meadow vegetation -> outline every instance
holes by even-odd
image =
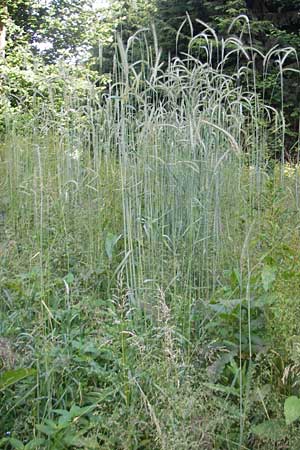
[[[135,34],[125,47],[120,39],[114,62],[114,78],[105,91],[88,76],[75,90],[71,74],[47,80],[41,91],[35,87],[30,115],[20,103],[18,110],[6,112],[0,154],[0,365],[0,449],[196,450],[271,449],[299,449],[300,384],[299,209],[299,166],[296,159],[288,164],[284,158],[285,125],[284,106],[278,111],[265,104],[256,90],[254,63],[260,58],[266,77],[272,60],[277,61],[279,79],[284,80],[285,61],[293,56],[292,49],[270,51],[265,57],[235,37],[210,44],[215,32],[209,28],[191,42],[189,52],[161,67],[159,46],[154,32],[154,49],[147,48],[146,31]],[[225,64],[235,59],[236,70],[228,75]],[[274,162],[274,150],[283,157]],[[141,59],[133,59],[138,47]]]

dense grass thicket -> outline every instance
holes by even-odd
[[[284,162],[284,104],[281,111],[273,110],[256,91],[254,64],[263,64],[267,75],[269,63],[276,61],[283,82],[285,59],[292,56],[292,49],[270,51],[265,58],[233,37],[212,47],[206,30],[200,37],[202,45],[196,58],[193,42],[189,53],[161,68],[157,42],[151,52],[142,33],[130,38],[126,49],[120,41],[115,61],[115,80],[105,93],[88,79],[80,85],[80,96],[66,73],[64,84],[49,83],[47,101],[35,91],[35,107],[30,113],[19,112],[6,116],[5,133],[0,149],[0,298],[0,449],[170,450],[299,449],[300,384],[299,209],[299,165]],[[227,59],[236,59],[236,73],[226,74]],[[276,164],[270,157],[275,151],[283,156]],[[135,62],[136,48],[142,56]]]

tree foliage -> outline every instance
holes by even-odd
[[[95,39],[96,30],[96,26],[99,20],[99,16],[94,9],[94,4],[93,0],[50,0],[46,3],[39,0],[8,0],[0,9],[0,21],[7,27],[7,52],[9,53],[14,51],[17,45],[31,45],[36,54],[39,51],[47,62],[52,63],[60,57],[77,57],[80,49],[89,49]]]
[[[201,25],[197,19],[206,23],[215,29],[220,39],[228,37],[229,31],[239,37],[243,34],[243,43],[252,45],[264,54],[275,46],[281,48],[294,47],[298,56],[300,49],[300,0],[224,0],[178,1],[156,0],[157,11],[156,16],[156,22],[160,41],[165,59],[168,54],[172,56],[186,50],[189,41],[190,27],[194,36],[204,30],[205,26]],[[294,70],[298,68],[297,55],[291,53],[290,57],[286,59],[285,66],[284,87],[277,75],[281,57],[279,52],[277,58],[277,65],[270,63],[267,73],[263,73],[262,65],[257,64],[257,89],[279,112],[285,104],[284,110],[287,120],[287,130],[288,138],[286,143],[287,149],[291,148],[298,136],[299,108],[300,99],[299,76]],[[236,21],[235,26],[230,28],[233,20],[240,15],[244,15],[248,17],[251,29],[250,36],[245,27],[245,21]],[[188,13],[189,20],[177,36],[177,31]],[[176,35],[179,39],[180,45],[176,44]],[[230,63],[227,70],[232,71]]]
[[[93,0],[51,0],[48,5],[46,13],[43,18],[36,36],[37,41],[47,42],[50,46],[44,53],[48,60],[52,61],[63,55],[66,56],[77,56],[80,50],[89,49],[94,38],[95,28],[94,24],[97,20],[97,16],[94,11],[93,6]]]
[[[113,57],[116,47],[116,32],[120,35],[125,45],[129,38],[141,29],[150,28],[153,21],[156,6],[154,0],[137,0],[133,2],[132,0],[112,0],[109,8],[107,8],[100,19],[97,24],[96,31],[97,38],[94,42],[92,54],[92,65],[94,69],[99,70],[104,73],[111,72],[113,68]],[[137,53],[136,58],[140,57]]]

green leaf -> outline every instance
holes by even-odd
[[[56,427],[51,424],[46,425],[42,424],[37,424],[36,427],[36,429],[42,433],[48,435],[46,436],[51,436],[57,431],[57,427]]]
[[[226,353],[209,366],[207,370],[210,377],[215,381],[218,379],[226,365],[234,358],[237,352],[236,351],[232,351],[227,353]]]
[[[216,303],[210,303],[209,306],[211,309],[218,313],[229,314],[231,313],[237,308],[244,303],[245,303],[245,299],[221,299]]]
[[[94,450],[99,449],[99,443],[96,438],[92,437],[88,437],[90,438],[81,438],[81,444],[85,449]]]
[[[76,417],[78,417],[82,415],[82,410],[85,408],[82,408],[76,405],[72,405],[71,409],[70,410],[70,415],[72,419]]]
[[[252,427],[252,432],[260,438],[263,439],[274,441],[278,441],[284,439],[287,435],[288,430],[286,428],[284,420],[279,419],[275,419],[273,420],[268,420],[257,425]]]
[[[239,390],[236,389],[230,386],[225,386],[220,384],[208,383],[203,383],[204,386],[208,388],[216,391],[221,392],[228,395],[228,394],[233,395],[237,397],[239,396]]]
[[[73,420],[76,417],[81,417],[89,413],[95,409],[96,407],[96,405],[91,405],[82,407],[76,406],[78,405],[73,405],[70,410],[70,414]]]
[[[13,448],[17,450],[24,450],[25,447],[21,441],[15,438],[9,438],[9,442],[12,447]]]
[[[298,397],[294,396],[290,396],[285,400],[284,409],[284,413],[286,421],[286,424],[289,425],[298,419],[299,419],[300,415],[300,400]]]
[[[261,278],[262,276],[263,289],[264,287],[265,292],[269,291],[276,278],[276,274],[277,270],[276,267],[268,266],[270,265],[265,265],[262,271]]]
[[[63,442],[65,446],[65,448],[78,447],[84,447],[84,444],[82,443],[82,439],[73,432],[70,429],[70,432],[66,433],[63,438]]]
[[[68,285],[73,283],[74,282],[74,278],[75,278],[73,274],[74,273],[69,272],[64,278],[65,281]]]
[[[40,438],[38,438],[31,440],[27,445],[26,443],[25,450],[38,450],[42,447],[41,446],[45,444],[45,440]]]
[[[63,429],[68,427],[70,424],[72,420],[72,418],[70,412],[66,412],[66,413],[60,416],[58,420],[58,423],[59,429]]]
[[[105,244],[105,250],[110,262],[112,261],[113,251],[114,248],[117,243],[121,237],[121,235],[118,236],[111,233],[108,233],[106,237]]]
[[[22,368],[22,369],[9,370],[4,372],[0,377],[0,390],[4,389],[27,377],[36,375],[36,370],[34,369],[26,369]]]

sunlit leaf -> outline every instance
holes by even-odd
[[[287,425],[288,425],[300,418],[300,400],[298,397],[294,396],[290,396],[285,400],[284,409],[284,413]]]
[[[20,368],[22,369],[9,370],[0,375],[0,390],[4,389],[27,377],[36,375],[36,370],[34,369],[30,369]]]

